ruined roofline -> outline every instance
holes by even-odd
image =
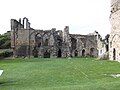
[[[34,29],[30,27],[30,23],[31,24],[28,19],[29,18],[24,17],[23,19],[19,18],[19,20],[13,19],[11,19],[11,23],[12,27],[20,28],[29,29]]]
[[[21,30],[29,30],[30,29],[30,30],[34,30],[39,32],[42,32],[43,31],[44,32],[58,31],[59,32],[60,31],[60,32],[64,32],[64,29],[67,29],[68,28],[69,29],[69,26],[65,26],[65,28],[64,28],[63,30],[56,30],[56,28],[52,28],[48,30],[44,30],[44,29],[34,29],[30,27],[29,29],[26,28],[24,28],[24,25],[23,25],[24,24],[22,21],[24,21],[25,18],[29,24],[29,20],[26,17],[23,18],[23,20],[21,20],[21,18],[19,20],[16,20],[16,19],[10,19],[13,20],[23,26],[23,28],[20,28]],[[82,35],[82,34],[68,34],[73,36],[83,36],[83,37],[86,37],[86,36],[96,36],[94,34],[93,35],[89,35],[90,34]],[[96,31],[96,33],[99,33]],[[21,22],[22,22],[22,23]],[[23,23],[23,24],[22,23]]]
[[[88,37],[95,37],[95,35],[87,35],[75,34],[68,34],[71,36],[77,36]]]
[[[77,34],[70,34],[68,35],[75,36],[85,36],[87,35]]]
[[[61,31],[64,32],[61,30],[55,30],[57,29],[53,30],[53,28],[51,29],[46,30],[42,29],[33,29],[36,31],[42,31],[51,32],[52,30],[55,31],[59,31],[57,32]]]
[[[18,21],[19,20],[14,19],[12,19],[10,20],[18,23],[21,25],[24,25],[22,24]]]
[[[83,36],[92,36],[99,35],[101,38],[101,36],[98,31],[95,30],[93,33],[85,34],[87,35],[79,34],[70,34],[70,35]]]
[[[36,30],[32,28],[28,29],[21,28],[18,30]]]
[[[40,31],[51,31],[53,29],[46,29],[48,30],[40,29],[35,29],[33,30]]]

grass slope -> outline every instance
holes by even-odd
[[[109,75],[115,73],[120,73],[120,65],[118,62],[104,61],[99,61],[93,58],[87,58],[89,59],[83,58],[63,59],[43,59],[39,58],[40,59],[28,59],[4,60],[0,60],[0,69],[3,69],[4,71],[3,75],[0,78],[0,90],[120,90],[120,78],[114,78]]]

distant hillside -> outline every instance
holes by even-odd
[[[9,31],[6,33],[1,35],[0,33],[0,49],[10,49],[11,45],[10,38],[10,31]]]

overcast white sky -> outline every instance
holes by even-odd
[[[63,30],[64,26],[69,26],[70,28],[70,33],[82,34],[86,34],[94,32],[96,30],[103,36],[107,35],[106,34],[110,33],[110,25],[109,21],[110,9],[110,0],[1,0],[0,3],[0,34],[2,34],[9,30],[10,30],[10,19],[16,19],[18,20],[20,18],[27,17],[31,23],[31,27],[37,29],[47,29],[56,28],[59,30]]]

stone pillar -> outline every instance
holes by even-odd
[[[71,42],[69,34],[69,26],[67,26],[64,28],[63,35],[63,43],[64,41],[63,50],[63,57],[70,57],[72,53],[71,52]]]
[[[15,30],[16,26],[15,27],[16,23],[14,19],[11,19],[11,47],[13,50],[13,57],[17,56],[16,55],[15,50],[16,52],[16,33],[15,35],[16,28]]]

